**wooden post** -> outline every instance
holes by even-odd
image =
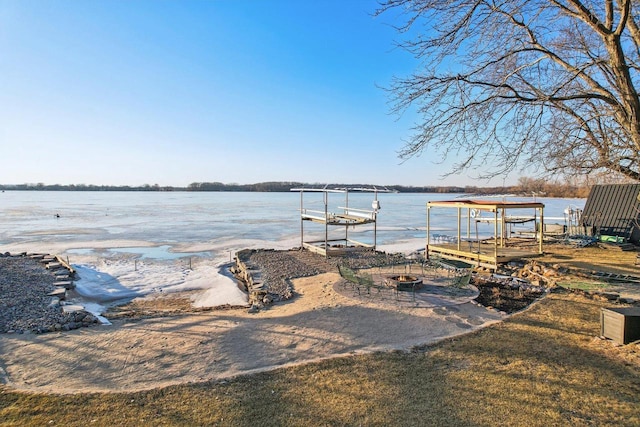
[[[328,258],[328,254],[329,250],[328,245],[328,193],[329,192],[325,191],[323,193],[323,197],[325,209],[324,215],[325,235],[325,258]]]
[[[57,255],[53,258],[59,263],[68,270],[69,270],[70,274],[75,274],[75,270],[71,267],[71,265],[68,260],[68,256],[66,261],[61,258],[61,256],[57,256]]]
[[[374,244],[373,242],[374,253],[377,249],[377,214],[378,208],[376,207],[374,210],[373,214],[374,224]],[[375,202],[377,202],[377,189],[376,189],[374,194],[374,198]],[[376,203],[375,203],[377,207],[380,204]]]
[[[430,207],[428,202],[427,201],[427,206],[426,225],[427,233],[426,238],[425,257],[428,261],[429,259],[429,253],[430,233]]]
[[[497,268],[498,260],[498,209],[496,208],[493,213],[493,238],[494,242],[493,249],[493,255],[495,258],[496,266]]]
[[[505,243],[505,229],[506,213],[506,209],[502,207],[501,212],[500,235],[500,247],[504,249]]]
[[[460,251],[461,249],[461,209],[459,206],[457,209],[457,250]]]
[[[300,194],[300,227],[301,243],[299,247],[304,248],[304,229],[303,208],[303,192],[301,189]]]
[[[348,190],[346,190],[345,195],[345,214],[347,214],[349,210],[349,203]],[[347,247],[348,243],[348,228],[349,228],[348,224],[346,225],[345,226],[345,248]]]
[[[544,209],[542,206],[540,209],[540,224],[539,245],[539,254],[543,254],[543,243],[544,223]]]

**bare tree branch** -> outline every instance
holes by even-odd
[[[640,2],[632,0],[389,0],[383,2],[376,14],[380,15],[391,9],[402,10],[405,22],[397,27],[404,39],[397,43],[421,62],[420,68],[409,76],[393,78],[389,89],[395,113],[414,108],[420,116],[413,135],[399,155],[403,160],[427,151],[439,153],[441,160],[456,156],[452,173],[475,169],[480,176],[489,177],[520,169],[525,165],[536,165],[548,173],[596,173],[604,169],[617,172],[635,180],[640,180],[640,102],[636,88],[640,70],[640,29],[637,22]]]

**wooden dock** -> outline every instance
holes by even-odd
[[[427,249],[429,256],[436,256],[448,259],[460,260],[475,265],[495,270],[499,264],[503,264],[515,260],[536,257],[541,255],[537,247],[527,246],[520,247],[516,246],[496,247],[493,243],[468,243],[464,242],[459,250],[457,243],[439,244],[428,244]]]
[[[426,255],[459,260],[494,270],[501,264],[518,259],[543,255],[544,204],[536,202],[514,202],[483,200],[450,200],[450,201],[427,202],[427,234]],[[456,212],[457,220],[457,233],[452,242],[440,243],[430,243],[430,218],[432,209],[446,209]],[[513,224],[532,222],[535,230],[530,239],[522,238],[512,239],[510,229]],[[487,223],[493,226],[493,237],[484,239],[478,235],[478,223]],[[521,212],[529,210],[531,214]],[[514,216],[513,211],[519,212]]]

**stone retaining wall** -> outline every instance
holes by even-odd
[[[252,310],[256,310],[266,304],[270,304],[273,300],[268,297],[268,290],[262,279],[262,271],[260,267],[250,261],[250,257],[253,251],[249,250],[243,250],[236,253],[234,266],[232,267],[231,271],[236,278],[242,281],[249,296],[249,304]]]

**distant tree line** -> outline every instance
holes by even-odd
[[[94,185],[80,184],[62,185],[58,184],[48,185],[43,183],[10,185],[0,185],[0,190],[27,191],[158,191],[229,192],[288,192],[293,188],[374,188],[369,184],[338,184],[287,182],[265,182],[250,184],[245,184],[214,182],[194,182],[185,187],[164,186],[146,184],[138,186],[130,186]],[[572,182],[552,182],[539,178],[522,177],[515,186],[482,187],[472,186],[429,186],[375,185],[377,189],[395,191],[401,193],[450,193],[469,194],[475,196],[505,194],[524,196],[569,197],[584,198],[588,196],[592,183],[586,181]]]
[[[220,182],[196,182],[189,184],[185,191],[223,191],[274,192],[288,192],[292,188],[307,186],[310,185],[297,182],[266,182],[251,184],[239,184],[233,183],[227,184]]]
[[[106,185],[76,184],[65,185],[57,184],[49,185],[42,183],[30,184],[2,185],[0,183],[0,190],[29,191],[184,191],[186,188],[167,186],[163,186],[146,184],[138,186],[131,186],[127,185],[121,186]]]

